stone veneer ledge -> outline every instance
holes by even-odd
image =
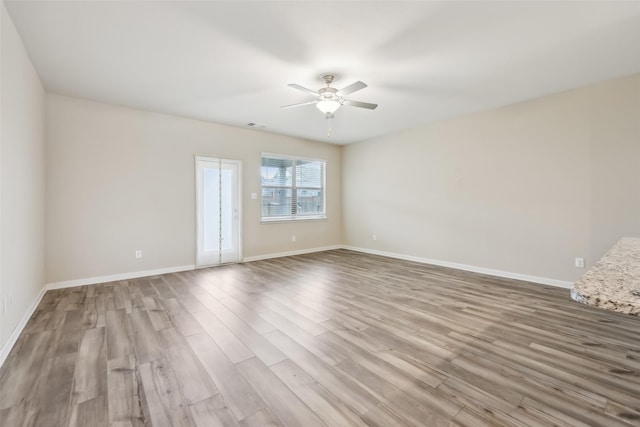
[[[571,296],[575,301],[601,308],[633,315],[640,316],[640,238],[622,238],[578,281],[573,285]]]

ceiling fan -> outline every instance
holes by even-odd
[[[344,96],[367,87],[367,85],[361,81],[356,82],[339,90],[330,86],[334,79],[334,75],[328,74],[321,77],[327,86],[316,91],[304,87],[296,84],[289,84],[289,86],[314,96],[316,99],[306,102],[283,106],[280,108],[288,108],[315,104],[320,111],[325,114],[325,119],[332,119],[336,110],[343,105],[369,109],[374,110],[378,104],[367,103],[345,99]]]

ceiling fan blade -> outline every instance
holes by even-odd
[[[361,102],[358,101],[344,100],[342,105],[345,105],[363,108],[374,110],[378,105],[376,104]]]
[[[365,83],[361,81],[358,81],[340,90],[335,93],[339,96],[344,96],[367,87]]]
[[[313,100],[313,101],[306,102],[293,104],[282,106],[279,108],[289,108],[302,106],[307,105],[315,104],[319,101],[316,100]]]
[[[296,84],[288,84],[288,86],[310,94],[314,96],[319,96],[319,93],[310,89],[306,88]]]

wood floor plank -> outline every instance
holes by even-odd
[[[621,425],[619,424],[601,424],[595,421],[588,420],[585,422],[566,415],[565,413],[545,404],[530,398],[525,397],[519,408],[531,415],[529,416],[535,417],[549,424],[558,425],[569,425],[577,427],[588,427],[614,425]]]
[[[483,390],[457,378],[451,377],[437,387],[445,395],[449,396],[452,401],[460,402],[463,406],[474,408],[480,408],[489,411],[499,410],[505,413],[509,413],[517,408],[518,405],[505,401],[487,393]]]
[[[171,327],[171,323],[159,297],[155,296],[145,296],[141,297],[142,304],[143,304],[147,311],[147,314],[151,323],[156,331],[159,331]]]
[[[10,426],[107,425],[114,427],[178,425],[255,427],[300,425],[357,426],[577,426],[628,427],[640,424],[640,319],[575,303],[564,289],[343,250],[336,250],[50,291],[46,292],[0,370],[0,424]]]
[[[197,286],[191,286],[188,290],[191,295],[195,298],[203,305],[204,309],[209,311],[215,314],[228,311],[228,309],[213,295],[204,288]],[[199,311],[205,311],[203,310],[198,310],[196,311],[192,311],[192,313]]]
[[[359,331],[348,329],[337,328],[331,331],[334,334],[345,340],[350,342],[368,352],[375,353],[385,351],[390,349],[390,347],[384,343],[376,341],[369,339],[365,336]]]
[[[308,406],[295,394],[263,363],[259,359],[254,357],[238,364],[237,367],[242,374],[283,423],[286,426],[324,427],[326,426]]]
[[[220,302],[238,317],[251,326],[254,330],[260,334],[264,334],[275,330],[277,328],[259,316],[259,310],[253,310],[232,297],[228,296],[220,299]],[[268,311],[265,307],[261,312]]]
[[[383,351],[375,353],[376,357],[380,358],[397,369],[425,384],[435,388],[448,379],[449,377],[440,371],[431,368],[425,365],[406,360],[391,351]]]
[[[355,426],[366,426],[366,423],[357,414],[319,384],[301,368],[290,360],[287,359],[271,367],[271,369],[278,377],[285,384],[328,426],[338,426],[342,425]]]
[[[292,285],[283,287],[270,291],[269,294],[272,298],[276,299],[282,304],[288,306],[294,300],[296,304],[293,307],[300,313],[309,310],[314,310],[311,319],[321,324],[340,316],[341,311],[347,309],[345,305],[335,302],[328,302],[322,292],[328,288],[328,285],[324,284],[319,287],[317,282],[313,289],[308,287],[302,288],[300,286]]]
[[[27,405],[25,401],[18,404],[0,411],[0,425],[3,426],[29,427],[37,425],[35,420],[37,415],[37,408],[31,409],[27,409]],[[64,419],[62,424],[64,426]]]
[[[145,425],[145,417],[142,410],[142,406],[147,404],[142,399],[139,391],[140,387],[138,380],[136,361],[135,355],[132,353],[124,356],[108,360],[107,364],[108,374],[107,378],[108,384],[108,418],[110,426],[127,427],[141,427]]]
[[[158,339],[156,332],[146,311],[133,311],[129,316],[133,332],[135,351],[137,358],[138,364],[143,364],[163,357],[163,350]]]
[[[410,422],[391,410],[388,406],[383,403],[380,403],[363,415],[363,419],[369,427],[385,427],[396,426],[400,427],[407,426],[416,426]]]
[[[150,285],[154,288],[162,300],[171,299],[176,298],[176,294],[168,283],[159,276],[155,276],[149,278]]]
[[[273,291],[265,292],[265,297],[262,302],[264,306],[268,307],[273,311],[277,312],[293,321],[301,327],[314,335],[327,331],[320,324],[325,321],[330,320],[329,316],[313,309],[302,305],[294,305],[290,304],[291,300],[286,297],[279,296],[279,294]]]
[[[26,326],[24,327],[23,332],[27,334],[36,332],[40,332],[45,330],[48,323],[55,310],[55,304],[43,304],[42,301],[40,305],[34,312]]]
[[[139,366],[140,377],[144,390],[146,400],[152,425],[158,427],[168,426],[179,427],[195,426],[195,423],[180,391],[175,374],[168,363],[163,359],[157,359]]]
[[[346,353],[350,354],[349,362],[353,362],[371,373],[376,375],[395,387],[408,395],[413,397],[423,405],[428,407],[434,412],[446,417],[453,417],[461,410],[463,405],[442,394],[439,390],[432,388],[427,384],[423,383],[416,378],[406,375],[399,369],[374,355],[359,348],[350,342],[342,338],[331,332],[319,336],[320,338]]]
[[[81,343],[76,360],[75,369],[73,376],[73,384],[71,394],[71,405],[76,406],[81,403],[107,394],[107,364],[106,349],[105,328],[96,328],[86,330]],[[88,406],[95,405],[99,405],[97,401]]]
[[[594,408],[558,389],[551,389],[541,386],[534,386],[522,375],[497,363],[487,360],[470,359],[461,355],[452,362],[488,378],[493,378],[525,396],[519,406],[523,406],[526,399],[532,407],[531,403],[538,403],[545,408],[542,412],[546,413],[557,414],[572,420],[577,425],[585,424],[595,426],[624,426],[614,418]],[[551,416],[558,418],[556,414]]]
[[[227,357],[208,334],[202,333],[187,337],[187,341],[211,378],[212,378],[216,386],[222,393],[226,402],[237,419],[241,420],[266,407],[264,402],[252,387],[237,370]]]
[[[268,311],[261,314],[261,316],[268,321],[305,348],[328,365],[335,365],[340,362],[343,358],[340,353],[331,351],[324,343],[311,334],[299,327],[295,323],[275,312]]]
[[[477,346],[492,355],[491,359],[485,359],[485,361],[493,360],[498,363],[502,363],[505,369],[510,369],[530,375],[542,384],[551,386],[555,389],[562,388],[564,393],[589,403],[590,405],[604,407],[603,393],[609,385],[610,381],[596,382],[590,379],[590,374],[586,370],[576,374],[571,367],[561,369],[554,365],[561,362],[557,359],[551,359],[540,355],[526,354],[511,350],[505,350],[499,345],[488,346],[484,341],[471,337],[464,337],[460,335],[460,340],[470,340]],[[625,378],[620,378],[618,387],[614,390],[609,390],[607,394],[619,402],[633,405],[637,393],[634,389],[633,382]],[[598,389],[597,393],[590,391]],[[476,354],[479,350],[473,350]]]
[[[199,427],[235,427],[239,426],[238,422],[226,405],[220,393],[189,406],[195,423]]]
[[[192,314],[175,298],[168,298],[162,302],[171,324],[178,332],[184,336],[188,336],[202,332],[203,330]],[[206,311],[207,310],[203,310],[199,312]]]
[[[233,363],[237,363],[255,356],[253,352],[247,348],[239,338],[235,335],[223,324],[218,319],[214,314],[208,311],[204,311],[194,314],[197,320],[206,332],[216,343],[229,359]]]
[[[167,345],[165,347],[166,357],[175,374],[186,403],[190,405],[209,398],[217,394],[218,390],[202,365],[189,346],[185,338],[172,328],[161,331],[161,335]]]
[[[105,325],[107,345],[107,359],[110,360],[134,353],[135,349],[132,337],[131,325],[126,310],[114,310],[106,311],[105,316]]]
[[[129,295],[128,296],[131,303],[131,308],[132,312],[135,311],[144,310],[145,308],[143,300],[144,295],[140,289],[132,282],[128,281],[127,283],[128,291]],[[128,314],[132,314],[129,311]]]
[[[48,357],[51,357],[51,367],[46,370],[40,377],[35,398],[28,406],[35,414],[33,426],[65,425],[64,424],[68,416],[69,402],[73,384],[74,376],[74,371],[77,360],[78,353],[68,353],[60,355],[51,352]]]
[[[281,421],[267,408],[265,408],[240,421],[240,427],[282,427],[283,425]]]
[[[66,313],[63,308],[62,304],[59,302],[53,306],[53,311],[51,315],[46,322],[44,329],[49,331],[58,329],[66,317]]]
[[[140,291],[143,297],[152,297],[162,299],[162,297],[158,294],[157,289],[153,287],[150,281],[150,277],[143,277],[145,278],[133,279],[132,282]],[[116,308],[111,308],[114,309]]]
[[[449,420],[446,416],[442,415],[431,406],[427,406],[430,402],[417,400],[376,374],[351,361],[344,361],[337,367],[342,373],[367,390],[380,401],[393,408],[414,425],[445,426],[448,424]]]
[[[54,340],[51,344],[56,346],[56,354],[59,355],[70,353],[77,353],[85,331],[81,323],[76,321],[83,314],[77,311],[71,311],[69,312],[65,312],[64,318],[57,328],[54,329]]]
[[[268,366],[270,366],[286,359],[286,356],[242,320],[229,310],[215,315],[227,328],[231,332],[254,354],[264,363]]]
[[[96,309],[97,320],[96,321],[96,327],[106,327],[106,306],[104,296],[105,295],[97,294],[94,297],[94,302]]]
[[[358,414],[363,414],[377,404],[378,400],[373,397],[369,392],[340,372],[332,369],[311,353],[295,341],[280,331],[274,331],[265,335],[265,337],[319,383],[332,393]]]
[[[450,424],[450,426],[463,427],[487,427],[504,426],[505,424],[498,423],[494,420],[487,414],[481,413],[469,408],[463,408],[453,419]]]
[[[181,274],[169,274],[160,277],[171,289],[175,297],[186,310],[190,313],[197,313],[195,312],[206,310],[205,305],[194,295],[190,292],[192,288],[198,287],[188,282],[183,281]]]
[[[128,312],[126,307],[130,305],[128,297],[126,297],[123,288],[124,286],[122,282],[118,282],[113,285],[113,289],[112,294],[113,292],[114,305],[116,310],[123,310],[129,313],[131,312],[130,306]]]
[[[91,399],[83,401],[70,407],[70,415],[68,425],[70,427],[84,427],[88,426],[97,427],[108,427],[109,425],[107,410],[107,398],[104,394]]]
[[[622,421],[630,423],[636,423],[640,424],[640,405],[634,407],[624,406],[614,402],[609,401],[605,406],[605,413]]]

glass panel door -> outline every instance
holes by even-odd
[[[196,189],[197,233],[196,265],[200,267],[240,261],[241,257],[240,232],[240,187],[239,183],[240,163],[239,161],[196,156]]]

